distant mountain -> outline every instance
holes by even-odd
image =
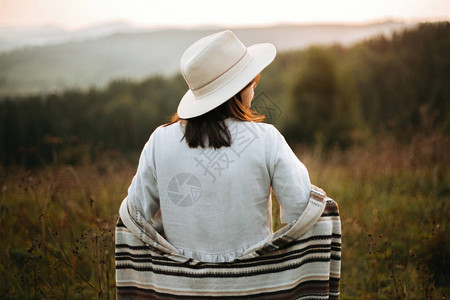
[[[185,49],[197,39],[222,29],[221,28],[171,29],[142,31],[125,24],[114,24],[85,29],[81,31],[69,33],[57,27],[40,28],[36,31],[0,28],[0,42],[7,35],[13,36],[17,34],[15,41],[16,45],[25,45],[27,41],[41,46],[30,46],[8,51],[0,52],[0,96],[58,91],[66,88],[75,87],[103,86],[112,79],[119,78],[141,79],[154,74],[169,75],[178,72],[180,58]],[[380,34],[390,35],[395,31],[400,31],[415,24],[389,22],[361,26],[353,25],[287,25],[268,27],[243,28],[233,29],[237,36],[247,45],[262,42],[272,42],[281,51],[304,48],[314,44],[327,44],[338,43],[346,45]]]
[[[15,50],[26,47],[33,46],[40,46],[65,43],[73,41],[81,41],[91,39],[95,39],[117,33],[130,33],[143,31],[143,29],[136,28],[125,22],[115,22],[111,23],[93,26],[75,31],[68,31],[56,26],[26,27],[4,27],[0,26],[0,53]]]

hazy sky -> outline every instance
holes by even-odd
[[[86,27],[93,24],[100,24],[112,21],[125,21],[136,25],[156,27],[167,26],[193,26],[206,24],[231,26],[236,25],[263,25],[284,22],[309,23],[338,22],[356,23],[378,21],[383,21],[388,19],[412,21],[425,21],[450,20],[450,0],[269,0],[250,1],[236,0],[218,1],[208,0],[164,0],[160,1],[146,0],[0,0],[0,25],[14,26],[59,25],[68,29],[76,29]]]

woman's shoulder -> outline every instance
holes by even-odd
[[[273,124],[261,122],[248,121],[232,120],[227,121],[227,126],[231,133],[232,137],[235,141],[239,141],[239,144],[252,143],[257,140],[260,142],[255,144],[268,148],[272,148],[276,146],[283,137],[279,131]]]
[[[228,118],[226,119],[225,120],[227,125],[232,126],[235,124],[238,126],[251,128],[254,129],[269,132],[278,131],[275,126],[269,123],[253,121],[245,121],[232,118]]]
[[[249,138],[253,137],[271,141],[276,140],[282,135],[278,129],[272,124],[263,122],[247,121],[240,120],[233,118],[226,118],[224,121],[232,136],[243,138],[245,136]],[[169,135],[174,135],[178,137],[183,134],[183,131],[186,124],[176,122],[171,124],[164,124],[157,126],[151,134],[150,138],[155,138],[158,136],[163,136],[167,139]]]
[[[162,124],[156,127],[151,134],[151,136],[161,135],[165,135],[170,134],[177,133],[177,131],[180,131],[181,126],[184,126],[184,124],[180,124],[180,122],[176,122],[174,123],[168,123]]]
[[[253,132],[259,136],[257,137],[263,137],[266,139],[270,139],[270,140],[278,138],[281,134],[279,130],[272,124],[263,122],[245,121],[236,121],[236,123],[240,125],[240,127],[244,129],[245,128]]]

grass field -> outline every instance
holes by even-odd
[[[450,145],[450,139],[435,135],[429,135],[417,139],[407,145],[381,138],[364,147],[324,154],[318,149],[295,148],[296,152],[308,169],[313,183],[325,189],[329,196],[339,202],[343,231],[341,294],[343,299],[447,299],[449,295],[449,240],[447,235],[449,224],[450,167],[448,150]],[[114,226],[118,216],[118,209],[136,169],[136,165],[117,158],[106,157],[82,166],[49,165],[38,170],[0,169],[0,237],[1,241],[0,290],[3,299],[115,299],[114,272]]]

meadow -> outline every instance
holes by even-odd
[[[448,151],[450,140],[446,137],[431,133],[417,138],[407,145],[398,143],[395,139],[380,136],[364,146],[356,146],[345,151],[335,150],[328,151],[299,145],[292,147],[309,170],[312,183],[321,187],[339,204],[343,231],[341,293],[343,299],[447,299],[450,292],[448,274],[449,265],[448,256],[450,246],[448,241],[450,162]],[[114,269],[114,229],[120,203],[125,196],[136,168],[136,162],[124,159],[113,153],[106,153],[95,161],[76,166],[56,164],[33,170],[15,168],[1,169],[0,234],[1,239],[0,292],[3,299],[110,299],[115,298]],[[275,230],[281,226],[274,215]]]
[[[450,243],[448,238],[450,182],[450,101],[450,22],[420,24],[415,28],[394,34],[391,38],[379,36],[348,47],[337,45],[280,53],[274,63],[264,71],[252,107],[258,112],[269,116],[268,121],[277,127],[309,170],[312,183],[322,188],[339,204],[343,231],[341,293],[343,299],[448,299],[450,294],[449,263]],[[0,299],[115,299],[114,247],[114,230],[120,204],[136,170],[139,152],[152,131],[173,113],[186,89],[182,75],[170,77],[153,76],[138,82],[126,78],[114,80],[104,89],[93,87],[87,90],[69,89],[61,93],[0,98],[0,254]],[[276,198],[274,197],[274,230],[280,227]]]

